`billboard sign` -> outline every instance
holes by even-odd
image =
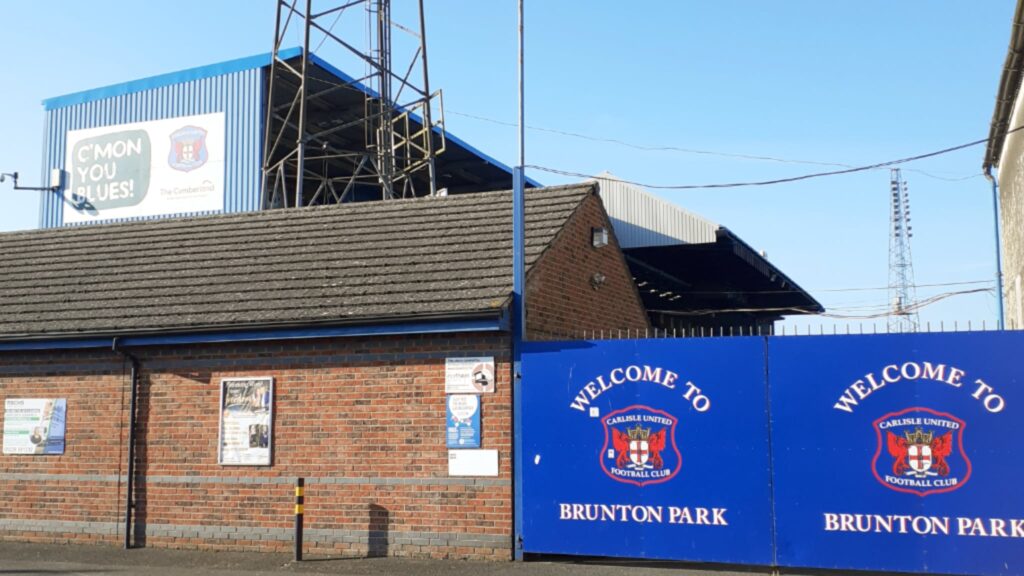
[[[775,502],[779,566],[961,574],[1024,574],[1024,499],[1016,497],[1024,466],[1016,430],[1024,414],[1024,397],[1019,366],[1011,360],[1024,348],[1024,333],[972,333],[770,338],[768,344],[771,393]]]
[[[224,210],[225,116],[223,112],[209,114],[71,131],[67,132],[65,167],[67,184],[63,191],[65,199],[64,224],[105,220]]]
[[[686,341],[658,340],[555,343],[529,342],[524,348],[522,404],[526,407],[522,437],[523,485],[523,546],[524,552],[736,563],[771,564],[772,552],[767,396],[764,378],[764,342],[759,337]]]

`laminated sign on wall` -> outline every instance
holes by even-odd
[[[471,357],[467,358],[446,358],[445,371],[445,390],[447,394],[468,394],[493,393],[495,381],[495,366],[493,357]]]
[[[480,397],[476,395],[449,395],[447,399],[446,422],[446,439],[448,448],[480,448]]]
[[[69,131],[66,139],[64,223],[83,223],[102,220],[224,210],[225,114],[220,112],[154,121]]]
[[[261,378],[242,378],[222,379],[221,384],[221,410],[219,463],[226,465],[270,465],[271,461],[273,379],[269,377]]]
[[[3,434],[3,454],[63,454],[65,449],[66,399],[6,399],[5,404]]]

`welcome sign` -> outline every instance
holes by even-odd
[[[66,174],[64,223],[80,223],[103,220],[223,210],[224,200],[225,114],[221,112],[154,121],[71,131],[67,133],[65,167]]]
[[[522,455],[523,463],[523,549],[527,552],[765,564],[772,562],[767,393],[764,378],[764,342],[759,337],[690,341],[685,347],[671,340],[527,343],[524,356]]]
[[[1024,473],[1024,454],[1018,432],[1024,408],[1020,367],[1015,361],[1024,345],[1024,333],[989,333],[770,338],[768,342],[778,565],[960,574],[1024,574],[1024,503],[1019,486]]]

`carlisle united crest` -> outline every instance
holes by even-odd
[[[921,407],[915,407],[887,414],[876,420],[873,425],[879,443],[872,464],[874,475],[879,482],[892,490],[924,496],[956,490],[965,484],[971,475],[971,463],[963,449],[964,421],[952,415]]]
[[[678,420],[667,412],[641,405],[634,405],[610,413],[602,419],[605,435],[605,441],[601,453],[601,467],[607,475],[617,481],[641,486],[666,482],[678,473],[681,462],[681,456],[675,439]]]
[[[170,135],[171,145],[168,161],[169,166],[173,169],[186,172],[198,169],[208,161],[208,152],[206,144],[207,130],[194,126],[186,126],[177,130]]]

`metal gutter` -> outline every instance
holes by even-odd
[[[1005,329],[1002,269],[1001,244],[1000,239],[1001,235],[998,179],[992,175],[992,166],[985,166],[985,177],[991,184],[994,223],[995,245],[996,279],[997,319],[999,331]]]
[[[130,549],[132,540],[131,533],[134,503],[135,455],[136,410],[140,365],[139,360],[132,354],[119,347],[116,336],[111,343],[111,349],[131,362],[130,381],[131,387],[127,445],[128,449],[127,460],[127,478],[125,500],[124,535],[123,545],[125,549]]]
[[[1014,104],[1019,94],[1024,66],[1024,2],[1018,1],[1012,24],[1009,45],[1001,76],[991,123],[988,142],[982,167],[987,171],[991,166],[998,166],[1006,134],[1012,117]]]
[[[343,337],[475,332],[498,332],[507,330],[507,321],[501,313],[491,316],[483,317],[413,322],[296,327],[292,328],[270,328],[228,331],[190,332],[172,332],[130,335],[112,335],[105,337],[75,338],[29,339],[0,341],[0,351],[11,351],[104,348],[112,346],[115,341],[121,346],[142,346],[191,344]]]

